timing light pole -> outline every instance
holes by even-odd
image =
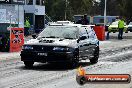
[[[68,1],[66,0],[65,1],[65,6],[66,4],[65,11],[65,21],[67,18],[67,5]]]
[[[104,13],[104,26],[106,26],[106,9],[107,5],[106,7],[107,1],[108,0],[105,0],[105,4]]]

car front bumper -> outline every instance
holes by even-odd
[[[21,61],[27,61],[42,62],[66,62],[71,61],[71,60],[74,56],[72,52],[49,52],[35,51],[21,51],[20,57],[21,55]]]

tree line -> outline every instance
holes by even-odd
[[[61,20],[73,20],[73,16],[76,15],[81,15],[86,14],[91,16],[98,15],[104,15],[104,12],[105,0],[99,0],[101,1],[97,0],[45,0],[46,12],[47,15],[51,17],[54,21]],[[131,7],[132,9],[132,0],[107,0],[107,15],[114,16],[122,16],[126,18],[128,20],[132,20],[131,15],[132,17]]]

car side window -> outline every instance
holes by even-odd
[[[91,38],[94,39],[92,38],[96,39],[96,35],[93,29],[90,29],[89,34],[89,38]]]
[[[87,36],[81,36],[79,39],[81,40],[79,41],[87,39]]]
[[[83,37],[80,39],[82,40],[83,39],[84,40],[89,38],[89,32],[87,28],[86,27],[82,27],[80,31],[79,36]]]

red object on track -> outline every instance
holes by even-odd
[[[94,30],[97,36],[97,37],[100,41],[104,41],[105,39],[105,27],[103,26],[94,26]]]
[[[24,43],[24,29],[22,28],[11,28],[10,33],[10,52],[16,52],[21,51],[22,46]]]

